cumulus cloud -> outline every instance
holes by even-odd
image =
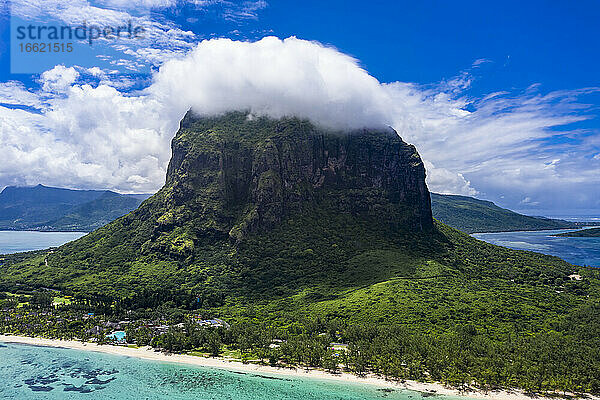
[[[77,80],[79,73],[72,67],[66,67],[63,65],[56,65],[53,69],[43,72],[41,75],[42,90],[49,92],[63,92],[73,84]]]
[[[464,94],[473,79],[467,72],[426,87],[404,82],[381,83],[362,68],[356,60],[330,47],[294,38],[282,40],[271,37],[253,43],[219,39],[203,41],[187,54],[164,62],[147,88],[136,93],[124,93],[100,70],[80,71],[101,81],[91,84],[81,77],[62,87],[62,95],[44,99],[45,105],[42,115],[4,109],[0,115],[8,123],[0,129],[2,146],[9,149],[10,157],[0,162],[0,179],[2,183],[18,181],[86,187],[105,187],[125,191],[151,191],[161,187],[170,154],[169,143],[182,116],[191,106],[198,114],[216,114],[231,110],[249,110],[252,114],[276,117],[291,115],[309,119],[328,128],[345,129],[392,125],[406,141],[416,144],[426,164],[429,184],[433,191],[471,195],[478,194],[507,206],[542,206],[549,208],[565,205],[598,206],[600,140],[597,133],[569,128],[573,124],[589,118],[586,106],[577,101],[597,88],[543,93],[537,85],[518,92],[497,92],[476,99]],[[72,79],[61,68],[48,74]]]
[[[71,187],[112,188],[127,192],[143,192],[155,190],[164,179],[164,170],[169,158],[169,142],[172,136],[172,131],[166,136],[160,135],[171,130],[164,129],[161,115],[154,101],[140,97],[127,97],[111,86],[101,85],[94,88],[89,85],[73,85],[64,97],[51,99],[48,106],[41,115],[29,113],[23,110],[0,108],[0,140],[3,150],[3,158],[0,162],[0,178],[4,184],[26,184],[45,183]]]
[[[525,197],[525,198],[521,200],[519,204],[521,205],[530,206],[535,206],[539,205],[539,202],[533,201],[532,200],[530,197]]]
[[[268,115],[275,118],[291,115],[307,118],[327,127],[338,128],[351,128],[392,124],[392,116],[387,103],[390,99],[377,80],[360,67],[355,60],[335,50],[316,43],[292,38],[282,40],[271,36],[254,43],[219,39],[204,41],[184,58],[171,60],[163,64],[148,92],[181,110],[191,107],[199,114],[216,114],[231,110],[248,110],[257,115]]]
[[[477,190],[472,187],[470,182],[460,173],[452,172],[444,168],[436,168],[432,162],[425,160],[424,162],[427,172],[427,184],[430,191],[442,194],[454,194],[470,196],[474,196],[478,194]]]

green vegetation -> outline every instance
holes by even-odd
[[[584,229],[577,231],[558,234],[555,236],[576,237],[600,237],[600,228],[591,228],[587,229]]]
[[[575,228],[582,225],[568,221],[522,215],[500,207],[489,201],[481,200],[466,196],[452,195],[446,195],[431,193],[432,212],[434,217],[441,222],[467,233],[484,232],[495,232],[529,230],[537,230]]]
[[[34,187],[6,187],[0,194],[0,229],[7,230],[79,231],[92,231],[133,210],[148,196],[144,195],[123,195],[110,191],[88,190],[74,190],[38,185]]]
[[[347,370],[357,373],[374,372],[396,379],[436,380],[457,386],[474,385],[485,389],[519,387],[535,392],[560,391],[600,393],[600,275],[598,269],[575,267],[555,257],[489,245],[439,222],[431,223],[422,166],[415,151],[395,138],[368,132],[346,136],[317,130],[305,121],[250,119],[240,112],[218,118],[194,119],[188,115],[173,143],[173,155],[165,187],[133,212],[59,249],[4,256],[0,271],[0,291],[32,295],[20,308],[8,295],[1,303],[0,332],[103,340],[112,322],[128,319],[125,329],[129,343],[194,354],[231,355],[274,365],[295,365]],[[231,324],[231,328],[206,328],[194,323],[194,315],[220,318]],[[348,344],[348,352],[330,350],[332,341]],[[55,304],[54,298],[72,296],[69,303]],[[150,328],[162,324],[170,326],[167,332]],[[48,294],[46,288],[61,289],[61,294]],[[574,273],[582,279],[570,280]]]

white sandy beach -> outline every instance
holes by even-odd
[[[377,376],[360,377],[349,373],[332,374],[322,370],[312,369],[299,369],[281,368],[251,364],[246,364],[236,361],[231,361],[219,358],[202,357],[177,354],[168,354],[154,351],[151,347],[139,348],[109,345],[98,345],[94,343],[86,343],[78,341],[61,340],[7,335],[0,335],[0,342],[17,343],[39,346],[67,348],[79,350],[91,351],[163,362],[170,362],[205,367],[218,368],[247,373],[282,375],[301,378],[312,378],[342,382],[376,385],[389,388],[410,390],[452,396],[460,396],[479,399],[502,400],[531,400],[530,396],[525,395],[522,391],[497,391],[486,393],[479,391],[464,392],[435,383],[424,383],[413,381],[406,381],[399,383],[389,381]]]
[[[312,378],[342,382],[376,385],[390,388],[411,390],[453,396],[459,396],[482,399],[505,400],[528,400],[532,398],[519,391],[508,392],[504,391],[498,391],[486,393],[479,391],[465,392],[450,388],[434,383],[424,383],[413,381],[406,381],[399,383],[389,381],[377,376],[360,377],[349,373],[332,374],[322,370],[312,369],[300,369],[280,368],[251,364],[246,364],[236,361],[231,361],[223,359],[176,354],[168,354],[154,351],[151,347],[139,348],[133,348],[121,346],[105,345],[98,345],[94,343],[85,343],[78,341],[73,341],[26,337],[20,336],[0,335],[0,342],[19,343],[38,346],[57,347],[99,352],[156,361],[178,363],[205,367],[220,368],[239,372],[282,375],[301,378]]]

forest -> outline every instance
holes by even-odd
[[[283,367],[321,368],[333,373],[344,371],[359,374],[374,373],[392,380],[436,381],[464,390],[473,387],[485,390],[520,387],[531,394],[553,392],[596,393],[600,392],[600,325],[598,319],[600,304],[596,303],[581,307],[568,318],[557,322],[551,329],[525,335],[515,331],[496,331],[468,323],[455,325],[445,331],[416,329],[409,324],[388,324],[348,323],[341,319],[326,320],[320,317],[285,321],[281,323],[262,321],[249,314],[230,319],[231,327],[206,328],[198,325],[191,316],[212,314],[215,310],[190,310],[174,307],[174,300],[157,308],[140,308],[135,311],[106,306],[102,301],[94,302],[74,299],[69,305],[52,305],[53,294],[32,292],[27,295],[0,295],[2,308],[1,333],[93,341],[110,344],[106,334],[122,318],[126,318],[124,328],[129,345],[142,346],[150,345],[163,351],[203,356],[226,356],[243,361]],[[169,326],[168,332],[156,333],[152,327],[157,320]],[[83,317],[91,311],[111,313]],[[343,343],[343,349],[335,349],[333,343]]]

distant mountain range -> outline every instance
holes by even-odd
[[[141,194],[125,195],[106,190],[75,190],[38,185],[30,187],[7,186],[0,194],[0,230],[7,230],[75,231],[91,231],[137,208],[149,195]]]
[[[31,187],[6,187],[0,194],[0,230],[82,231],[91,231],[105,225],[137,208],[150,195],[142,194],[125,195],[106,190],[75,190],[38,185]],[[467,233],[578,228],[587,224],[540,217],[527,216],[500,207],[490,201],[476,199],[472,197],[431,193],[431,204],[433,216],[439,221]]]
[[[481,200],[466,196],[454,195],[446,195],[431,193],[432,211],[434,219],[467,233],[484,232],[496,232],[509,231],[532,230],[560,229],[577,228],[587,225],[586,223],[567,221],[542,217],[526,216],[498,206],[491,201]]]

